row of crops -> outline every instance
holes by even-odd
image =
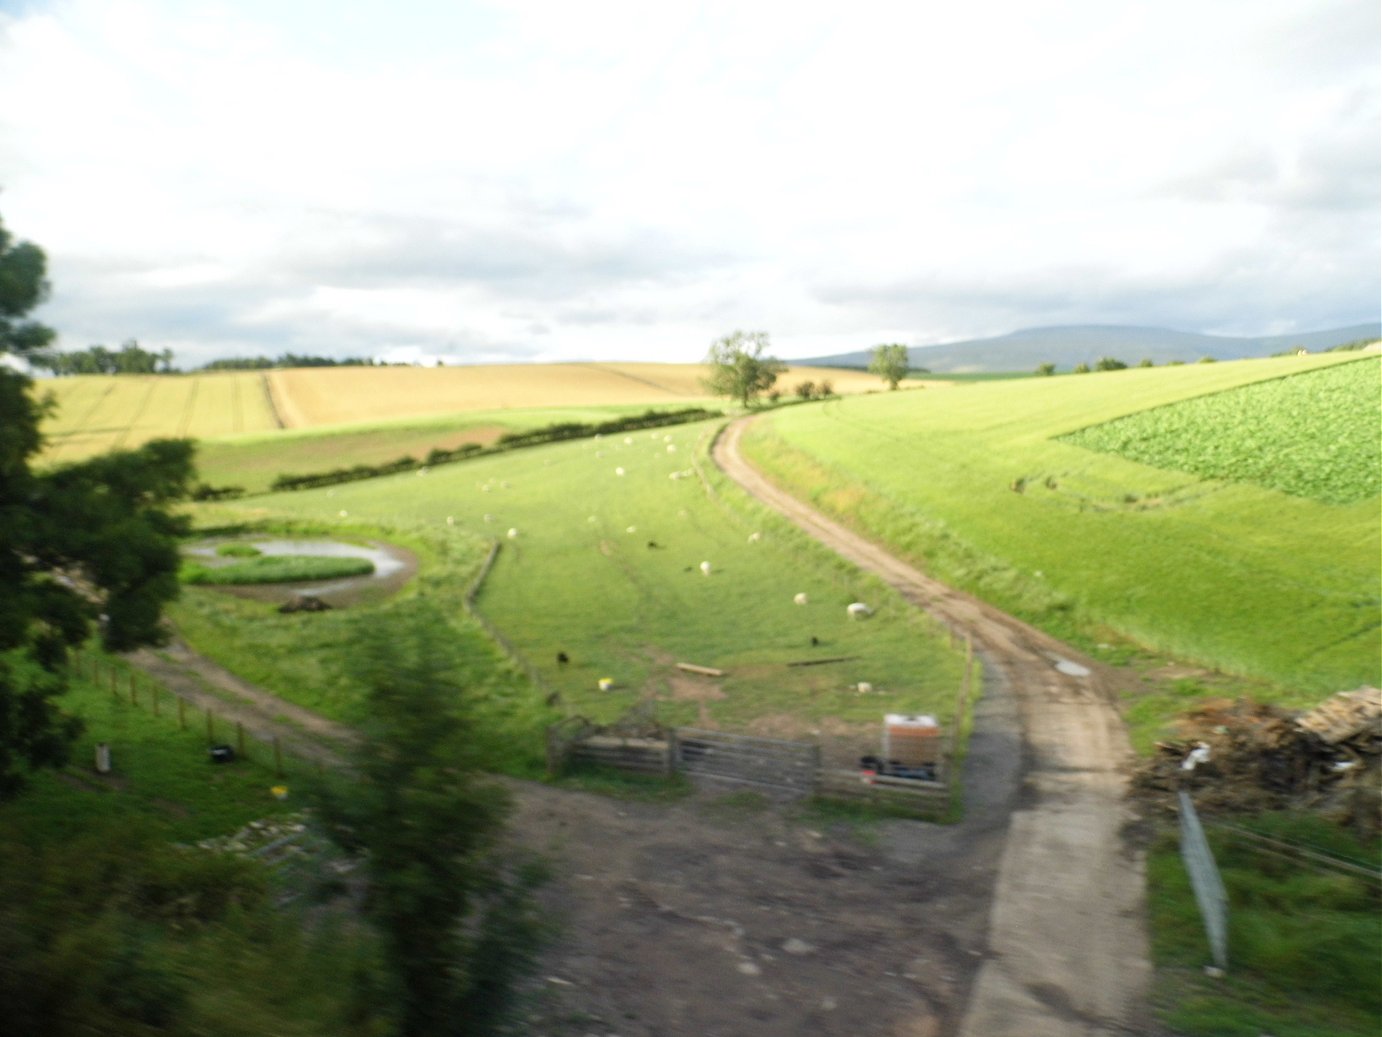
[[[1068,443],[1161,468],[1188,472],[1202,477],[1244,482],[1327,503],[1352,504],[1382,494],[1382,466],[1379,462],[1379,430],[1382,426],[1382,380],[1377,356],[1358,361],[1228,390],[1137,413],[1062,437]]]

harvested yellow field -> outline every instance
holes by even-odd
[[[39,394],[52,394],[58,407],[43,424],[45,461],[76,461],[108,450],[136,447],[151,439],[174,437],[210,438],[271,430],[278,426],[268,400],[264,377],[260,372],[217,372],[181,375],[98,375],[57,378],[36,383]]]
[[[134,448],[153,438],[188,437],[205,440],[285,429],[310,429],[489,411],[616,406],[664,407],[712,402],[701,384],[707,369],[702,365],[629,362],[451,367],[347,367],[162,375],[78,376],[39,381],[37,391],[54,395],[58,408],[44,424],[46,462],[76,461],[111,449]],[[788,398],[802,381],[829,382],[838,395],[881,390],[882,380],[863,372],[791,366],[778,380],[777,389]]]
[[[409,367],[355,367],[290,369],[266,373],[284,427],[300,428],[482,410],[613,405],[663,405],[704,401],[708,397],[700,382],[707,370],[700,364],[582,363],[578,364],[512,365],[431,368]],[[794,366],[777,380],[785,396],[801,381],[830,381],[838,394],[879,390],[881,379],[864,373]]]

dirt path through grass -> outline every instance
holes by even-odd
[[[1143,856],[1123,834],[1132,816],[1126,797],[1126,776],[1131,753],[1108,671],[1065,645],[1003,613],[939,583],[769,483],[740,455],[739,439],[751,417],[727,425],[712,450],[716,463],[746,490],[853,563],[880,576],[909,600],[973,640],[987,670],[996,671],[1015,695],[1024,745],[1024,780],[1020,804],[1011,816],[989,917],[986,951],[958,1031],[961,1037],[1109,1035],[1147,1031],[1146,998],[1151,973],[1145,924]]]
[[[343,762],[342,752],[356,737],[351,729],[287,701],[272,692],[252,684],[195,652],[180,639],[176,639],[162,649],[142,649],[126,656],[127,660],[166,688],[204,710],[209,709],[216,714],[221,724],[241,723],[247,733],[265,743],[277,737],[287,753],[324,766],[340,766]]]

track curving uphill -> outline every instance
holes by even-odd
[[[881,577],[910,601],[972,640],[985,665],[1014,695],[1023,746],[1022,788],[1009,822],[998,867],[985,951],[958,1034],[962,1037],[1088,1037],[1151,1032],[1145,1003],[1151,973],[1145,924],[1143,855],[1124,835],[1132,815],[1126,799],[1127,771],[1132,754],[1106,669],[1060,642],[982,602],[944,586],[774,486],[742,458],[738,440],[752,417],[732,421],[717,438],[711,455],[722,470],[748,492],[854,564]]]

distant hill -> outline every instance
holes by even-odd
[[[1080,325],[1024,329],[1003,336],[908,348],[911,366],[939,374],[1014,371],[1031,371],[1044,362],[1054,363],[1059,371],[1068,371],[1081,362],[1092,366],[1101,357],[1112,357],[1132,366],[1147,358],[1159,366],[1174,360],[1193,362],[1205,357],[1228,360],[1270,356],[1300,347],[1317,353],[1345,343],[1382,338],[1382,322],[1313,332],[1261,337],[1224,337],[1177,331],[1164,328],[1108,325]],[[797,360],[792,362],[826,367],[863,368],[869,363],[870,350]]]

